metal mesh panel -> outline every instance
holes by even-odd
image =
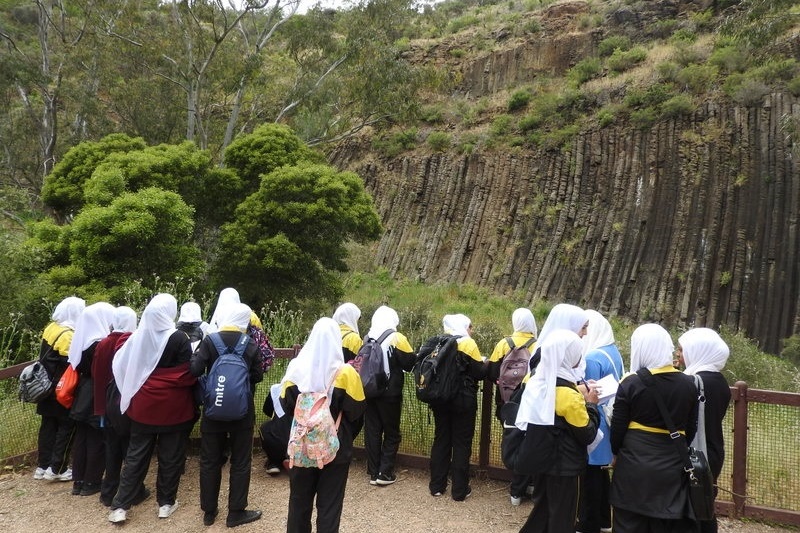
[[[7,381],[8,385],[4,384],[0,397],[0,447],[0,460],[24,454],[37,449],[37,438],[40,421],[40,417],[36,415],[36,405],[19,401],[16,397],[16,389],[18,381],[15,377]]]
[[[756,505],[796,511],[800,509],[800,431],[800,408],[791,406],[756,403],[749,403],[748,408],[747,482],[748,505]]]

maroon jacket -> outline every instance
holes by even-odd
[[[113,357],[131,334],[130,332],[112,332],[110,335],[100,341],[95,348],[91,371],[93,377],[94,407],[94,415],[104,416],[106,411],[106,388],[113,378],[112,367]]]
[[[189,365],[188,361],[177,366],[171,367],[156,367],[137,393],[133,397],[126,413],[132,421],[151,426],[176,426],[196,419],[196,412],[194,402],[193,387],[197,380],[189,372]]]

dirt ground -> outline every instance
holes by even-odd
[[[448,495],[433,499],[427,489],[427,472],[408,469],[398,470],[398,480],[394,485],[386,487],[369,486],[363,462],[353,462],[349,478],[340,533],[454,532],[461,533],[516,533],[532,508],[528,499],[519,507],[510,506],[506,484],[490,480],[472,480],[473,494],[466,502],[454,502]],[[198,458],[192,455],[188,460],[178,493],[179,508],[169,519],[158,519],[155,496],[129,511],[127,523],[115,526],[107,521],[108,510],[99,501],[97,496],[83,497],[70,495],[71,483],[37,481],[32,479],[32,468],[0,473],[0,531],[7,533],[23,532],[28,533],[89,533],[97,531],[123,531],[127,533],[142,533],[163,530],[179,533],[224,531],[227,471],[223,478],[223,492],[220,497],[220,517],[212,527],[202,525],[202,513],[199,507]],[[253,462],[253,472],[250,490],[250,508],[263,510],[262,520],[237,528],[238,533],[285,531],[288,500],[288,475],[270,477],[263,471],[263,455],[255,454]],[[787,533],[791,530],[759,524],[722,519],[720,531],[732,533]],[[146,484],[154,492],[155,470],[152,466]]]

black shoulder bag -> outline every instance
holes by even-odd
[[[703,452],[687,445],[686,438],[676,428],[660,394],[655,390],[655,401],[668,430],[670,437],[674,443],[684,463],[684,470],[687,474],[689,483],[689,502],[697,520],[704,521],[714,519],[714,480],[706,457]],[[652,375],[648,369],[644,368],[637,371],[644,384],[656,388]]]

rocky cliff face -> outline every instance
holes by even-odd
[[[782,339],[800,331],[800,167],[800,150],[789,131],[800,122],[800,100],[790,95],[777,93],[766,96],[760,105],[750,107],[708,102],[691,116],[658,123],[646,131],[620,126],[582,132],[562,149],[506,153],[476,153],[469,156],[415,153],[388,160],[376,158],[367,145],[343,144],[333,155],[333,164],[362,174],[387,229],[377,248],[377,262],[394,273],[430,281],[471,282],[502,291],[521,291],[526,300],[544,298],[553,302],[567,301],[639,321],[656,321],[669,325],[718,327],[721,323],[746,333],[768,351],[778,352]],[[533,57],[527,52],[502,54],[503,73],[476,75],[489,67],[475,63],[464,67],[465,92],[490,92],[498,80],[518,76],[513,57]]]

